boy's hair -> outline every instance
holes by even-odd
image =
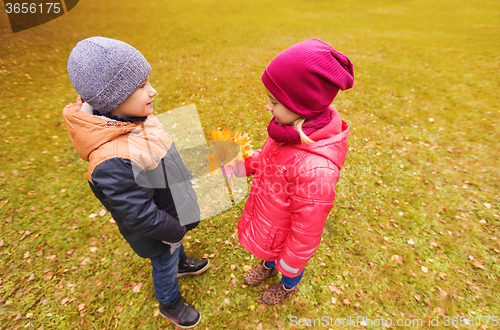
[[[75,90],[93,109],[101,114],[107,114],[117,107],[130,97],[144,81],[151,71],[151,67],[143,55],[133,47],[122,41],[103,37],[90,37],[77,43],[69,56],[67,68],[70,80]]]

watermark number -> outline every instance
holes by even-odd
[[[61,12],[60,3],[41,3],[37,5],[36,3],[5,3],[6,10],[7,14],[16,13],[14,14],[25,13],[54,13],[56,14]]]

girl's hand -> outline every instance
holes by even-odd
[[[233,174],[237,177],[246,177],[245,163],[244,161],[240,161],[236,160],[234,165],[227,165],[225,166],[221,165],[221,170],[223,175],[229,178]]]

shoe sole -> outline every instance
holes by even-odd
[[[208,261],[207,265],[199,270],[195,272],[184,273],[180,274],[178,273],[176,277],[177,278],[178,278],[189,275],[198,275],[204,272],[208,269],[210,265],[210,261]]]
[[[200,312],[198,311],[200,313],[200,317],[199,319],[194,325],[190,326],[182,326],[176,323],[171,319],[166,316],[160,311],[160,315],[164,318],[171,322],[173,324],[178,327],[187,329],[192,328],[199,324],[199,323],[201,320],[202,316]]]

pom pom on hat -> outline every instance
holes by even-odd
[[[267,67],[262,76],[262,80],[267,89],[272,93],[274,97],[288,109],[306,119],[312,119],[323,112],[332,102],[339,90],[344,90],[352,88],[354,80],[353,64],[347,56],[337,51],[324,42],[318,39],[309,39],[293,46],[280,53]]]

